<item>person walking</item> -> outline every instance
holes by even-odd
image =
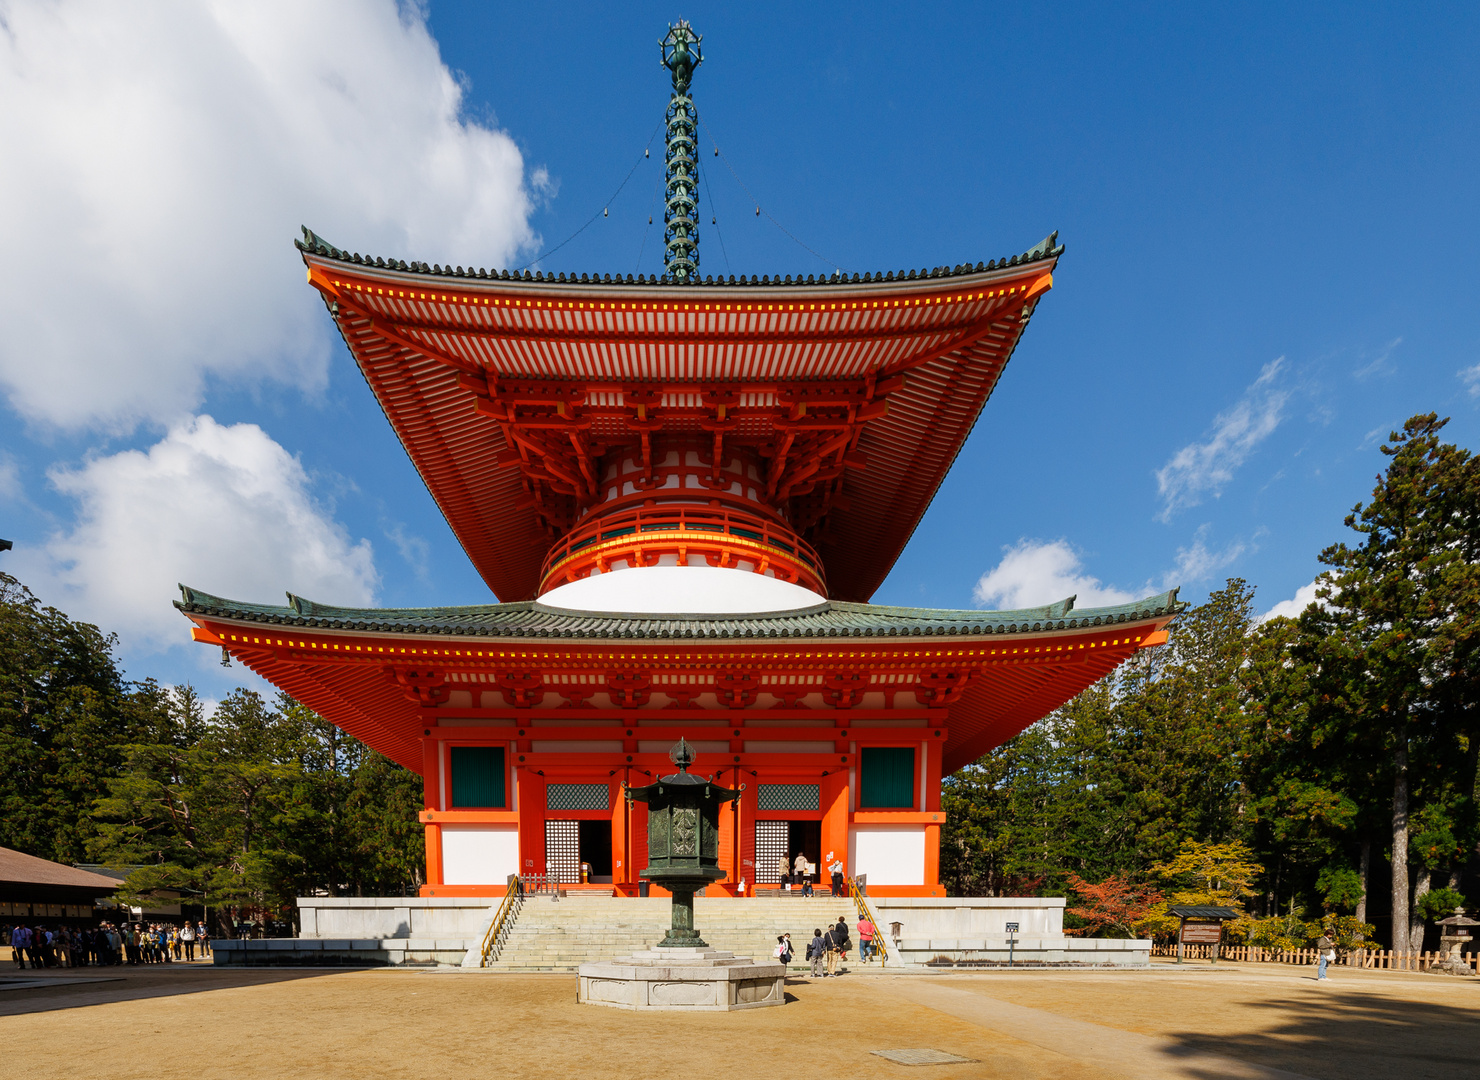
[[[823,967],[826,955],[826,950],[823,935],[821,929],[814,929],[814,938],[807,944],[806,958],[811,962],[810,978],[825,977]]]
[[[875,928],[872,922],[866,918],[860,918],[856,925],[859,936],[859,954],[862,962],[869,963],[874,952],[875,944]]]
[[[1328,933],[1324,932],[1317,943],[1318,959],[1318,968],[1317,981],[1327,980],[1327,967],[1329,962],[1335,959],[1334,942]]]
[[[847,924],[844,917],[840,916],[834,928],[835,940],[839,953],[840,963],[847,963],[847,953],[852,945]]]
[[[777,867],[778,879],[778,883],[783,890],[789,891],[790,887],[790,864],[788,858],[784,854],[779,857]]]

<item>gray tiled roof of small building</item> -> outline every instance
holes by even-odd
[[[305,226],[303,239],[293,241],[300,251],[353,265],[440,277],[484,281],[520,281],[584,285],[651,285],[675,287],[752,286],[837,286],[954,277],[1012,267],[1058,256],[1066,249],[1057,242],[1057,230],[1026,252],[985,263],[863,274],[836,273],[827,277],[792,275],[760,278],[730,275],[728,280],[711,276],[683,284],[670,278],[651,275],[572,274],[537,271],[517,271],[433,266],[420,262],[365,256],[340,249],[328,243]]]
[[[547,607],[536,601],[454,607],[384,609],[344,608],[320,604],[289,594],[289,606],[249,604],[216,597],[181,585],[182,599],[175,604],[182,612],[264,624],[362,632],[423,633],[483,637],[624,639],[897,637],[902,636],[971,636],[1093,628],[1169,616],[1181,610],[1176,589],[1125,605],[1075,610],[1073,598],[1036,608],[1007,611],[971,611],[893,607],[832,601],[799,611],[746,615],[597,613]]]

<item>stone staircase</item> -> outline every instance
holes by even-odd
[[[581,963],[610,959],[650,948],[665,934],[670,921],[671,901],[666,898],[631,898],[569,894],[564,897],[534,896],[525,900],[513,928],[491,969],[506,971],[573,971]],[[710,947],[761,960],[771,957],[779,933],[790,932],[795,949],[792,970],[806,970],[805,949],[814,929],[824,929],[842,915],[852,928],[857,920],[852,901],[820,896],[809,898],[783,896],[754,898],[695,897],[695,924]],[[850,967],[858,964],[855,932]]]

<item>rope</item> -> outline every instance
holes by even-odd
[[[840,272],[846,272],[844,268],[800,240],[768,211],[763,207],[743,181],[709,129],[706,123],[701,116],[700,122],[715,148],[736,181],[745,192],[760,213],[764,214],[775,226],[799,246],[821,261],[830,265]]]
[[[661,120],[653,131],[644,148],[644,154],[636,160],[632,168],[613,194],[583,225],[559,244],[542,252],[518,268],[517,271],[523,271],[541,260],[555,253],[575,239],[599,217],[601,217],[620,194],[643,161],[647,159],[652,142],[663,125]]]

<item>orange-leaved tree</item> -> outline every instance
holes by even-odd
[[[1126,878],[1112,876],[1099,883],[1090,883],[1071,871],[1067,876],[1068,884],[1081,899],[1081,903],[1067,909],[1067,913],[1082,919],[1084,926],[1065,929],[1066,934],[1128,938],[1134,936],[1133,926],[1163,899],[1160,891],[1149,885],[1135,883]]]

